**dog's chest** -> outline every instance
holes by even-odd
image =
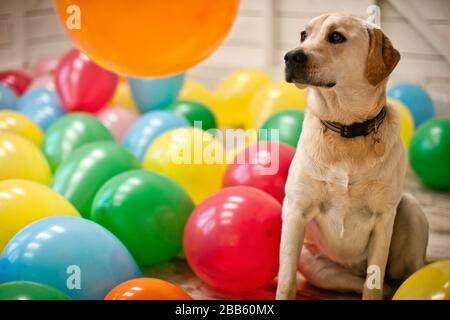
[[[319,213],[307,228],[307,240],[314,242],[323,253],[336,262],[347,263],[357,263],[366,258],[366,250],[370,236],[375,224],[375,216],[369,209],[367,201],[367,194],[368,190],[363,183],[357,182],[354,177],[344,172],[335,171],[334,176],[329,175],[328,180],[322,181],[323,189],[323,195],[322,200],[319,204]]]

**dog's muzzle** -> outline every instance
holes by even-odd
[[[301,49],[295,49],[286,53],[284,57],[285,63],[285,76],[287,82],[295,82],[297,73],[304,73],[304,69],[308,62],[308,55]]]

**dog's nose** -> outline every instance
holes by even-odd
[[[302,49],[298,49],[296,50],[292,50],[286,53],[284,57],[285,63],[290,63],[292,62],[298,64],[304,64],[308,61],[308,57],[306,53]]]

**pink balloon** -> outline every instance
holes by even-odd
[[[60,59],[59,55],[50,55],[43,57],[40,59],[33,65],[32,72],[35,77],[39,77],[46,74],[53,74],[56,70],[58,63]]]
[[[53,74],[43,74],[33,80],[29,87],[28,86],[27,91],[37,88],[44,88],[52,90],[54,90],[55,87],[54,76]]]
[[[118,143],[121,143],[128,129],[132,124],[139,116],[131,110],[125,107],[118,106],[107,108],[102,110],[97,116],[102,123],[108,128],[115,138]]]
[[[73,49],[63,56],[59,63],[55,73],[55,86],[58,94],[64,107],[67,111],[81,111],[95,113],[104,107],[114,93],[118,82],[118,77],[117,75],[98,66],[83,53],[75,49]]]

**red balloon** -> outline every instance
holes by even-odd
[[[281,206],[279,202],[263,191],[251,187],[237,186],[223,189],[205,200],[194,210],[187,223],[184,235],[184,245],[185,255],[189,264],[197,276],[212,287],[222,290],[235,293],[253,290],[272,282],[278,271],[279,248],[281,231]]]
[[[57,67],[55,74],[55,87],[63,105],[67,111],[82,111],[95,113],[105,106],[114,93],[118,80],[117,75],[98,66],[83,53],[74,48],[62,57]]]
[[[285,194],[284,190],[290,165],[295,153],[295,149],[288,145],[271,141],[262,141],[251,145],[237,154],[232,163],[228,165],[227,169],[224,176],[223,183],[224,187],[240,185],[251,186],[262,190],[273,196],[282,204]]]
[[[0,73],[0,83],[7,85],[10,88],[15,91],[15,93],[19,96],[23,94],[32,81],[32,77],[27,73],[23,71],[19,70],[7,70]]]

